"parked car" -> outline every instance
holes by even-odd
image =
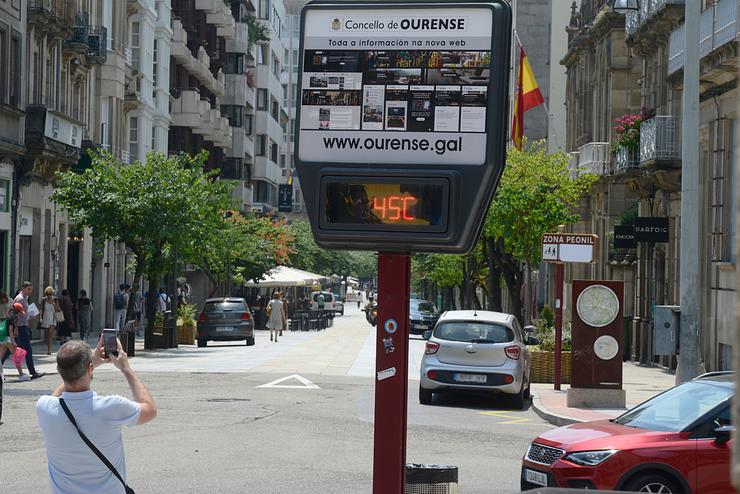
[[[231,341],[246,340],[246,345],[251,346],[255,344],[254,327],[254,321],[253,316],[244,298],[212,298],[206,300],[203,310],[200,314],[197,325],[198,339],[198,347],[205,347],[208,341]]]
[[[328,291],[316,291],[311,293],[311,310],[319,310],[319,295],[323,296],[324,300],[324,310],[333,310],[336,302],[336,298],[332,292]]]
[[[550,430],[533,440],[523,459],[521,482],[522,490],[546,486],[678,494],[725,494],[735,491],[730,481],[731,434],[734,429],[731,424],[731,403],[734,393],[734,375],[728,371],[707,374],[672,388],[614,419],[575,424]]]
[[[410,299],[409,324],[409,334],[415,334],[422,335],[425,331],[433,329],[439,318],[439,312],[433,303],[429,301],[417,299]]]
[[[469,311],[448,311],[443,314],[432,331],[428,331],[423,335],[427,340],[421,366],[421,377],[419,391],[419,401],[423,404],[431,404],[434,394],[454,390],[509,394],[516,408],[523,408],[530,395],[530,376],[531,356],[526,344],[538,344],[536,339],[525,336],[515,316],[498,312]]]
[[[344,303],[340,300],[336,299],[338,300],[335,300],[333,309],[335,313],[335,314],[344,315]]]

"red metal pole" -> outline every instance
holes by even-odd
[[[562,333],[563,315],[564,280],[564,263],[557,263],[556,268],[556,286],[555,319],[555,361],[554,390],[560,390],[561,388]]]
[[[410,279],[410,258],[406,255],[379,254],[378,263],[378,304],[376,348],[374,458],[373,471],[373,494],[403,494],[405,479],[407,415],[408,379],[408,338]]]

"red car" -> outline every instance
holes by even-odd
[[[614,419],[575,424],[550,430],[532,441],[523,459],[521,482],[522,491],[543,486],[571,488],[613,490],[668,494],[726,494],[735,492],[730,480],[731,434],[734,429],[731,424],[731,402],[734,392],[734,374],[730,372],[710,373],[670,389]]]

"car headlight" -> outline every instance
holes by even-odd
[[[619,451],[615,450],[602,450],[600,451],[588,451],[571,453],[564,457],[564,459],[573,463],[584,466],[595,466],[600,464]]]

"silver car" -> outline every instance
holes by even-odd
[[[255,342],[253,316],[244,298],[212,298],[205,301],[204,308],[199,317],[197,325],[198,336],[197,341],[198,347],[205,347],[208,341],[233,341],[246,340],[246,346],[253,346]]]
[[[432,331],[428,331],[423,335],[427,340],[421,366],[421,375],[419,391],[420,404],[431,404],[434,393],[450,390],[468,390],[478,392],[504,393],[510,395],[515,407],[523,409],[530,394],[530,377],[531,355],[525,344],[538,344],[537,340],[524,334],[518,321],[513,315],[488,311],[448,311],[443,314]]]

